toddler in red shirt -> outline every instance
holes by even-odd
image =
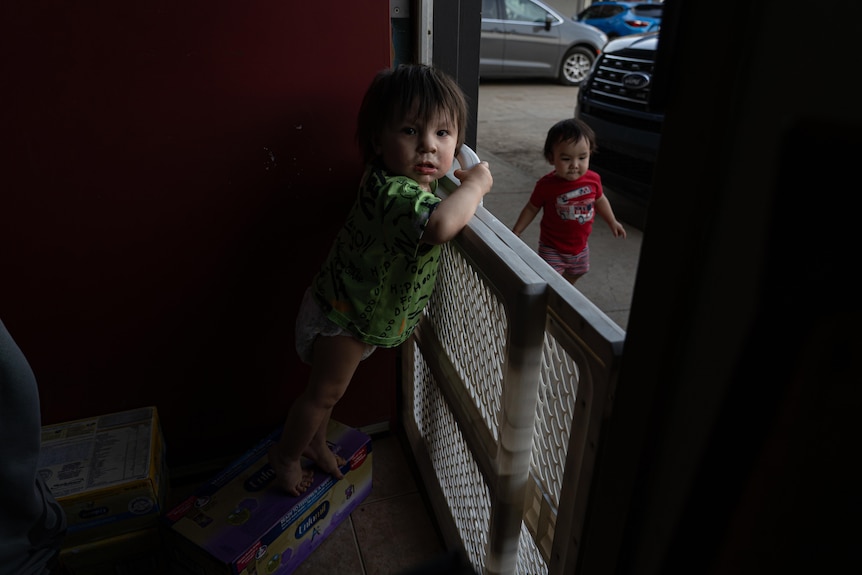
[[[540,211],[544,212],[541,219],[538,253],[549,265],[573,284],[590,269],[588,240],[596,213],[607,223],[615,237],[627,237],[623,226],[616,218],[608,198],[604,195],[600,176],[589,168],[590,155],[595,150],[595,135],[592,129],[581,120],[571,118],[556,123],[548,132],[544,147],[544,156],[555,169],[538,180],[528,201],[522,210],[513,228],[515,235],[519,236]]]

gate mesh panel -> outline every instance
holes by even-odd
[[[516,573],[519,575],[546,575],[548,572],[548,566],[539,551],[532,535],[527,528],[525,523],[521,523],[521,533],[519,541],[517,569]]]
[[[443,247],[436,286],[425,313],[436,324],[436,334],[447,354],[465,383],[476,406],[481,412],[485,423],[495,440],[499,439],[499,418],[501,407],[503,368],[507,338],[507,319],[504,307],[495,294],[481,279],[471,264],[449,243]]]
[[[551,554],[565,470],[566,458],[570,443],[571,424],[575,413],[579,369],[574,360],[547,330],[544,335],[543,352],[530,463],[532,484],[528,489],[523,527],[532,535],[528,538],[522,535],[519,553],[519,573],[547,572],[546,558]],[[532,544],[535,548],[535,554],[525,554],[524,545]]]
[[[540,378],[539,393],[531,457],[531,472],[542,487],[542,491],[549,499],[555,514],[558,508],[569,441],[572,420],[574,414],[578,380],[578,368],[574,361],[559,344],[546,330],[544,339],[543,362]]]
[[[463,543],[464,548],[473,566],[481,571],[485,558],[491,511],[490,494],[471,452],[465,443],[459,426],[448,407],[415,341],[412,345],[415,365],[413,392],[414,420],[421,435],[425,439],[432,465]]]

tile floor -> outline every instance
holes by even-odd
[[[372,436],[373,461],[372,476],[372,492],[321,546],[294,571],[294,575],[315,575],[336,572],[340,575],[391,575],[405,573],[434,560],[446,551],[432,514],[421,491],[412,462],[405,453],[404,443],[396,433]]]
[[[415,465],[407,450],[407,441],[395,431],[372,435],[373,460],[372,477],[372,492],[336,530],[291,575],[317,575],[335,573],[342,575],[418,575],[459,572],[460,566],[451,570],[452,554],[448,553],[418,479]],[[186,486],[179,491],[192,491],[192,486]]]

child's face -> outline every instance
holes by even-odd
[[[575,180],[582,176],[589,169],[590,149],[589,143],[586,138],[582,137],[576,143],[570,140],[559,142],[553,147],[553,158],[550,163],[554,166],[556,175],[561,178],[571,181]]]
[[[375,150],[381,157],[386,168],[394,174],[410,177],[430,192],[430,183],[444,176],[450,169],[454,160],[458,136],[458,127],[444,114],[436,113],[427,124],[411,114],[400,123],[389,125],[382,130],[379,141],[375,144]]]

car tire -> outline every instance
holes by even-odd
[[[583,47],[573,47],[566,53],[561,62],[558,79],[562,85],[576,86],[580,85],[587,76],[590,69],[595,59],[595,54],[588,49]]]

